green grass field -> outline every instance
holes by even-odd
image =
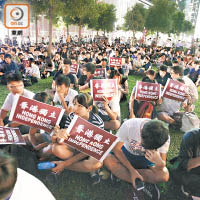
[[[58,181],[58,184],[49,183],[49,181],[44,181],[53,193],[57,200],[126,200],[127,188],[131,185],[122,181],[113,183],[110,179],[102,180],[98,185],[92,185],[92,181],[89,174],[84,174],[80,173],[72,172],[66,170],[57,177]],[[168,183],[158,184],[161,191],[161,200],[183,200],[184,197],[177,186],[170,180]],[[179,149],[181,140],[183,133],[175,131],[170,132],[171,138],[171,143],[167,159],[167,166],[170,167],[169,160],[178,154]],[[51,88],[51,84],[52,78],[40,80],[37,84],[27,88],[34,92],[38,92],[43,91],[47,88]],[[128,117],[128,102],[123,102],[121,105],[121,114],[122,120]],[[129,96],[137,80],[141,79],[141,77],[129,76]],[[0,85],[0,89],[1,93],[0,98],[1,107],[8,92],[6,86]],[[195,111],[200,119],[200,105],[197,101]],[[200,95],[200,89],[199,92]]]

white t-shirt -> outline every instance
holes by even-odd
[[[141,131],[145,123],[149,121],[151,119],[143,118],[132,118],[134,119],[130,119],[124,122],[116,134],[121,142],[124,142],[124,147],[127,148],[125,149],[131,153],[131,154],[140,156],[144,155],[145,151],[145,150],[141,145]],[[161,153],[167,153],[169,148],[170,142],[170,137],[167,142],[157,150]]]
[[[9,93],[7,96],[1,109],[3,109],[1,110],[11,111],[12,105],[13,104],[15,95],[13,93]],[[28,90],[24,89],[24,93],[23,96],[31,99],[33,98],[35,94],[32,92]]]
[[[65,96],[65,99],[64,97],[66,103],[68,107],[73,107],[73,101],[76,95],[78,95],[78,92],[70,88],[69,89],[67,96]],[[58,94],[56,91],[53,101],[55,104],[59,102],[61,105],[61,102]]]
[[[39,78],[40,78],[40,71],[38,66],[34,64],[32,64],[31,67],[30,67],[26,69],[26,73],[27,73],[32,76],[34,75],[34,77]]]
[[[120,101],[118,96],[115,96],[108,104],[108,105],[112,111],[117,113],[118,119],[120,119],[120,105],[119,101]],[[106,111],[105,110],[104,104],[101,102],[95,102],[95,104],[97,107],[99,112],[103,114],[101,115],[108,115]]]
[[[35,177],[21,169],[18,168],[17,171],[17,180],[12,194],[10,200],[55,200],[54,196],[51,193],[43,183]]]

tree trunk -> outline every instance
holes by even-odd
[[[35,15],[35,28],[36,36],[35,41],[36,39],[36,46],[38,43],[38,17],[39,16]]]
[[[78,41],[80,44],[81,37],[81,33],[82,25],[79,25],[79,36]]]
[[[50,57],[51,55],[52,43],[52,39],[53,25],[52,21],[53,15],[53,9],[52,4],[49,8],[49,38],[48,53]]]
[[[97,37],[99,33],[97,30]]]
[[[134,40],[135,38],[135,31],[132,31],[133,35]]]
[[[104,29],[104,37],[106,32]]]
[[[157,32],[156,41],[157,43],[159,36],[159,32]]]
[[[69,36],[69,25],[67,23],[67,36]]]

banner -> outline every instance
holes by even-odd
[[[20,132],[19,128],[15,128],[5,127],[0,126],[0,145],[7,144],[15,144],[26,145],[26,143]]]
[[[182,102],[185,100],[185,99],[184,95],[185,95],[187,90],[187,86],[185,84],[178,81],[172,80],[173,79],[168,79],[166,84],[162,93],[162,96],[167,98]]]
[[[51,133],[55,126],[55,125],[59,125],[59,123],[64,113],[64,109],[63,109],[56,107],[31,99],[22,96],[16,95],[15,94],[15,99],[12,106],[11,112],[9,118],[10,121],[14,121],[28,126],[38,128],[43,130],[49,133]]]
[[[97,68],[95,71],[94,77],[95,76],[96,77],[107,78],[106,69],[107,68]]]
[[[79,73],[78,72],[79,66],[78,64],[74,64],[70,65],[70,73],[75,74]]]
[[[76,115],[75,115],[70,125],[67,130],[70,135],[68,139],[64,141],[72,147],[88,155],[93,157],[98,160],[102,162],[105,158],[110,152],[116,144],[118,142],[118,138],[114,135],[113,135],[94,125]]]
[[[112,100],[113,97],[117,95],[118,95],[118,89],[117,80],[115,79],[94,79],[90,81],[91,94],[93,98],[93,101],[104,101],[103,97],[105,97],[109,100],[108,101]]]
[[[121,67],[122,65],[122,58],[120,58],[110,57],[110,63],[109,63],[111,68],[112,66],[113,68],[117,66],[117,67]]]
[[[160,84],[155,83],[151,83],[139,81],[137,81],[136,86],[135,99],[142,101],[156,101],[160,98],[161,94],[161,88]]]

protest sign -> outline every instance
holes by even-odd
[[[102,162],[116,144],[118,142],[118,138],[114,135],[113,135],[94,125],[76,115],[75,115],[70,125],[67,130],[70,135],[67,140],[65,140],[66,143],[72,147],[88,155],[93,157],[98,160]]]
[[[75,74],[77,74],[79,67],[79,65],[77,64],[74,64],[70,65],[70,73]]]
[[[12,106],[11,112],[9,118],[10,121],[14,121],[28,126],[37,128],[42,129],[50,134],[55,126],[55,125],[59,125],[59,123],[63,115],[64,111],[65,110],[57,107],[56,107],[31,99],[22,96],[16,95],[15,94],[15,99]]]
[[[161,88],[160,84],[155,83],[151,83],[139,81],[137,81],[136,86],[135,99],[142,101],[155,101],[159,99],[161,94]]]
[[[5,127],[0,126],[0,145],[7,144],[15,144],[26,145],[26,143],[20,132],[19,128],[15,128]]]
[[[96,77],[107,78],[106,72],[106,68],[97,68],[95,71],[94,77],[95,76]]]
[[[120,58],[110,57],[110,61],[109,65],[110,63],[110,67],[121,67],[122,65],[122,58]]]
[[[167,98],[182,102],[185,100],[184,94],[185,95],[187,90],[187,86],[185,84],[175,80],[169,79],[168,79],[166,84],[162,93],[162,96]]]
[[[103,97],[105,97],[109,100],[108,101],[112,100],[113,97],[117,95],[118,95],[118,91],[117,80],[115,79],[94,79],[90,81],[91,94],[93,98],[93,101],[104,101]]]

